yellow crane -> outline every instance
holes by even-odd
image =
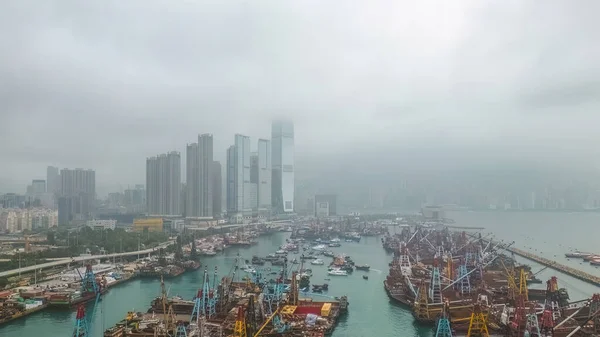
[[[471,316],[468,330],[467,337],[477,336],[484,337],[488,337],[489,333],[487,325],[487,320],[486,315],[481,309],[479,305],[475,305]]]
[[[515,275],[513,267],[509,268],[508,269],[501,258],[500,261],[506,273],[508,285],[508,298],[514,300],[516,296],[517,286],[515,280]]]
[[[258,330],[254,335],[253,337],[258,337],[263,330],[273,319],[279,312],[280,308],[277,308],[270,317],[268,317],[266,321],[264,323]]]
[[[244,310],[242,306],[239,306],[238,309],[237,318],[235,322],[234,331],[233,337],[247,337],[247,331]]]
[[[523,295],[525,301],[528,301],[528,297],[527,278],[527,273],[526,273],[524,268],[520,268],[519,287],[519,295]]]

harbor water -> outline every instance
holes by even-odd
[[[342,242],[342,247],[330,248],[337,253],[347,253],[358,264],[370,264],[371,270],[367,272],[358,270],[348,276],[327,276],[327,266],[305,265],[313,270],[312,284],[329,283],[329,289],[322,298],[348,295],[350,304],[348,315],[340,321],[333,334],[334,337],[376,336],[381,337],[420,336],[433,336],[431,329],[420,327],[414,323],[409,310],[391,303],[385,293],[382,283],[386,276],[391,255],[384,253],[379,237],[363,237],[359,243]],[[599,275],[600,270],[575,260],[565,260],[564,255],[570,248],[595,252],[596,240],[592,235],[600,220],[600,214],[590,213],[523,213],[457,212],[448,216],[456,220],[456,225],[485,227],[483,233],[492,232],[500,239],[515,241],[515,246],[522,249],[530,249],[534,252],[555,260]],[[110,289],[97,306],[92,325],[92,337],[101,337],[104,329],[113,325],[124,317],[128,311],[146,311],[152,299],[160,294],[160,281],[148,279],[137,279]],[[238,253],[243,258],[250,259],[254,255],[264,256],[275,251],[283,244],[290,233],[278,233],[271,236],[259,238],[259,244],[248,248],[230,248],[224,253],[202,259],[203,268],[165,282],[170,297],[176,295],[191,299],[201,285],[204,267],[208,268],[211,278],[216,265],[219,276],[229,275]],[[0,336],[39,337],[70,336],[75,320],[75,312],[46,310],[0,327]],[[573,300],[585,298],[600,289],[565,275],[546,269],[537,276],[544,280],[553,275],[558,276],[560,285],[567,288]],[[543,268],[534,263],[526,261],[535,271]],[[368,281],[361,278],[365,273],[369,276]],[[280,267],[272,267],[276,272]]]

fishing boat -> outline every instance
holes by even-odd
[[[344,270],[336,269],[335,269],[328,271],[328,274],[334,276],[348,276],[348,273]]]
[[[370,266],[365,264],[366,265],[355,265],[355,268],[358,270],[368,271],[370,270]]]
[[[310,262],[313,265],[324,265],[324,261],[321,259],[316,259]]]

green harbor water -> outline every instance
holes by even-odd
[[[391,303],[384,292],[382,283],[387,273],[387,265],[391,258],[382,248],[379,237],[365,237],[358,243],[342,243],[342,247],[331,248],[336,252],[349,254],[357,264],[370,264],[372,269],[368,272],[358,271],[347,277],[330,276],[326,282],[326,266],[307,266],[313,270],[312,284],[330,283],[329,291],[326,296],[348,295],[350,303],[348,315],[340,321],[333,334],[334,337],[352,337],[375,336],[380,337],[433,336],[431,329],[416,326],[409,311]],[[590,213],[520,213],[456,212],[448,216],[456,220],[456,225],[485,227],[484,233],[492,232],[500,239],[515,241],[515,246],[524,249],[530,249],[534,252],[556,260],[595,274],[600,274],[600,269],[590,266],[577,260],[565,260],[564,255],[570,248],[596,252],[597,235],[589,235],[600,231],[600,214]],[[104,329],[113,325],[124,317],[128,311],[146,311],[152,299],[160,294],[160,285],[158,280],[138,279],[112,288],[98,305],[92,325],[92,337],[100,337]],[[0,336],[37,337],[66,337],[71,335],[75,319],[75,312],[46,310],[0,327]],[[265,255],[273,252],[289,238],[289,233],[278,233],[272,236],[260,238],[258,245],[245,249],[228,249],[225,253],[201,260],[211,273],[216,265],[220,276],[229,274],[237,254],[248,259],[253,255]],[[165,283],[169,294],[191,299],[202,283],[203,268],[195,272],[188,273]],[[560,285],[567,288],[573,300],[583,299],[600,290],[596,287],[547,269],[537,275],[544,280],[553,275],[558,276]],[[527,261],[536,271],[542,268],[534,263]],[[362,274],[368,274],[369,280],[362,279]]]

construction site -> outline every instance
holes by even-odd
[[[593,294],[587,299],[579,301],[570,301],[567,289],[561,288],[557,276],[547,280],[545,289],[529,289],[528,284],[544,282],[535,276],[553,265],[547,262],[542,270],[534,271],[528,266],[517,264],[510,250],[512,244],[495,243],[478,235],[471,235],[464,232],[453,232],[446,228],[424,228],[416,225],[415,229],[404,227],[400,233],[388,235],[381,240],[385,249],[394,251],[394,259],[389,265],[389,273],[384,282],[384,287],[391,300],[412,311],[414,319],[418,324],[431,326],[435,333],[435,337],[466,336],[554,336],[558,337],[585,336],[597,336],[600,332],[600,294]]]

